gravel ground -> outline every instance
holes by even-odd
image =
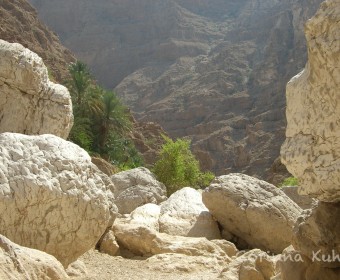
[[[217,279],[218,275],[210,272],[180,272],[182,271],[167,273],[148,268],[148,262],[144,259],[128,259],[120,257],[113,257],[106,254],[102,254],[95,250],[91,250],[78,259],[86,265],[87,272],[87,276],[77,277],[73,277],[74,280],[176,280],[204,280]]]

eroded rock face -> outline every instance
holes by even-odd
[[[29,0],[38,10],[40,18],[56,31],[65,45],[74,51],[80,59],[88,63],[99,81],[109,88],[114,88],[129,106],[139,121],[153,121],[158,123],[173,137],[188,137],[192,139],[194,152],[205,169],[213,170],[217,175],[238,172],[260,176],[264,179],[276,177],[270,169],[273,162],[279,155],[280,148],[285,138],[285,89],[287,81],[306,64],[306,49],[303,28],[304,22],[314,14],[322,0],[294,0],[290,1],[246,0],[153,0],[99,0],[95,1],[71,0]]]
[[[160,206],[149,203],[138,208],[124,218],[117,218],[113,226],[113,231],[119,244],[125,248],[138,255],[144,255],[148,256],[162,254],[181,254],[189,256],[211,256],[219,258],[221,260],[228,261],[228,258],[234,256],[238,251],[233,243],[223,240],[212,240],[210,241],[205,238],[179,236],[175,236],[159,232],[159,226],[158,222],[160,214]]]
[[[65,280],[69,278],[60,262],[52,256],[46,253],[33,249],[20,246],[12,242],[4,236],[0,235],[0,279],[23,280],[48,279],[53,280]]]
[[[231,174],[223,176],[217,177],[208,188],[203,191],[203,202],[212,214],[223,227],[227,231],[239,238],[252,248],[259,248],[265,251],[269,250],[274,253],[281,253],[283,249],[290,245],[293,232],[293,226],[301,211],[299,207],[280,190],[276,187],[268,183],[246,175],[240,174]]]
[[[217,239],[221,238],[220,232],[217,223],[202,202],[202,195],[198,190],[187,187],[176,192],[169,197],[169,199],[162,203],[159,221],[159,231],[167,234],[192,237],[205,237],[208,239]]]
[[[100,243],[100,244],[99,248],[100,252],[108,254],[112,256],[116,256],[119,252],[119,246],[116,241],[114,234],[112,230],[109,230],[103,237]]]
[[[137,208],[132,212],[131,213],[128,218],[130,224],[131,223],[136,224],[150,228],[156,231],[159,231],[159,218],[161,209],[159,205],[149,203],[144,205]]]
[[[165,200],[166,200],[166,187],[161,182],[157,181],[154,175],[147,169],[142,167],[137,168],[115,174],[116,175],[111,176],[111,180],[113,181],[115,189],[114,188],[115,202],[120,214],[128,214],[138,207],[148,203],[158,204]]]
[[[281,150],[281,156],[284,163],[292,174],[299,178],[300,185],[299,194],[306,194],[327,202],[335,202],[340,201],[340,67],[340,4],[338,0],[331,0],[323,3],[315,16],[307,22],[305,31],[308,45],[308,55],[309,59],[305,69],[287,84],[287,109],[286,113],[288,124],[286,132],[286,140]]]
[[[253,249],[240,256],[236,258],[224,269],[222,271],[219,278],[223,279],[234,280],[268,280],[276,274],[276,258],[269,255],[262,251],[258,249]]]
[[[58,36],[39,20],[36,10],[29,4],[27,0],[13,0],[9,1],[0,1],[0,38],[11,43],[19,43],[38,54],[41,57],[51,73],[54,79],[60,83],[64,82],[67,78],[68,72],[68,67],[69,63],[74,62],[75,58],[70,51],[63,46],[60,41]]]
[[[310,197],[306,195],[300,195],[298,192],[298,187],[296,186],[285,186],[287,187],[282,187],[281,190],[292,200],[299,206],[303,209],[310,209],[315,205],[317,204],[317,200]]]
[[[48,77],[48,72],[41,58],[36,54],[16,43],[12,44],[2,40],[0,40],[0,123],[0,132],[13,132],[25,134],[53,134],[66,139],[71,129],[73,122],[72,106],[69,92],[64,86],[51,82]]]
[[[95,245],[110,224],[112,225],[117,210],[113,202],[114,200],[112,193],[113,187],[112,182],[91,163],[91,158],[84,150],[73,144],[53,135],[29,136],[11,133],[2,133],[0,138],[0,232],[18,244],[44,251],[54,256],[65,266],[74,261],[81,255]]]
[[[296,249],[315,262],[324,267],[340,267],[340,225],[338,221],[340,220],[340,203],[327,203],[319,202],[317,206],[311,210],[305,211],[302,214],[298,219],[295,225],[293,243],[295,249]],[[333,256],[339,256],[336,258]]]
[[[178,271],[189,273],[198,272],[197,278],[191,278],[194,279],[201,279],[199,278],[204,270],[204,279],[216,279],[219,273],[227,264],[224,260],[213,256],[189,256],[181,254],[169,253],[165,254],[160,254],[150,257],[146,260],[148,269],[170,273],[178,273]],[[210,277],[206,275],[208,270],[212,274]]]
[[[217,244],[204,238],[196,238],[177,236],[172,236],[164,233],[160,233],[150,228],[135,224],[128,224],[120,222],[114,224],[114,231],[117,241],[125,248],[138,255],[148,256],[167,253],[176,253],[191,256],[213,256],[222,258],[226,261],[230,260],[223,247],[219,244]]]
[[[330,280],[336,280],[340,279],[340,268],[335,269],[322,267],[318,263],[313,261],[305,256],[300,252],[296,250],[291,246],[284,250],[282,256],[278,262],[278,268],[280,272],[279,276],[275,280],[312,280],[321,280],[325,279]]]
[[[133,142],[136,148],[142,156],[144,165],[148,168],[153,166],[158,159],[159,153],[163,144],[166,142],[163,136],[168,136],[167,134],[159,124],[152,122],[141,122],[137,121],[132,117],[133,126],[133,130],[130,135]]]

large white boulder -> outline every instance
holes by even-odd
[[[119,213],[124,214],[128,214],[138,207],[148,203],[158,204],[165,200],[166,200],[166,187],[161,182],[157,181],[155,177],[148,169],[143,167],[137,168],[115,174],[116,175],[111,176],[111,180],[113,181],[115,187],[114,192],[115,198],[115,202],[118,208]]]
[[[131,213],[127,219],[129,223],[141,225],[155,230],[159,232],[159,219],[161,208],[159,205],[149,203],[144,205],[137,208],[132,212]]]
[[[114,233],[119,244],[125,248],[138,255],[148,256],[167,253],[173,253],[191,256],[209,256],[214,255],[217,257],[222,258],[228,261],[229,257],[226,252],[225,246],[227,245],[234,247],[234,245],[226,240],[224,246],[219,243],[215,243],[204,238],[197,238],[178,236],[172,236],[164,233],[160,233],[150,228],[141,225],[121,223],[114,223]]]
[[[203,202],[212,214],[222,226],[226,230],[239,239],[246,242],[246,245],[253,248],[259,248],[265,251],[270,251],[274,253],[281,253],[283,249],[290,245],[293,234],[293,227],[298,216],[302,210],[278,188],[264,181],[242,174],[230,174],[222,176],[216,178],[209,187],[204,190],[203,195]]]
[[[64,86],[54,83],[49,80],[47,69],[39,56],[21,45],[16,43],[9,43],[0,39],[0,133],[5,132],[13,132],[27,134],[53,134],[66,139],[71,129],[73,122],[72,105],[70,95],[68,91]]]
[[[125,217],[116,219],[113,228],[116,239],[120,245],[129,250],[135,254],[148,256],[167,253],[180,254],[191,256],[213,256],[228,260],[228,258],[234,256],[238,251],[233,243],[223,240],[208,240],[205,238],[199,238],[179,236],[173,236],[165,233],[161,233],[158,231],[159,227],[158,222],[160,210],[159,205],[148,204],[138,208]]]
[[[192,237],[205,237],[208,239],[217,239],[221,238],[220,232],[216,221],[215,221],[202,201],[202,193],[192,188],[186,187],[174,193],[164,202],[162,202],[159,220],[159,231],[167,234]]]
[[[81,148],[54,135],[29,136],[12,133],[2,133],[0,138],[0,232],[18,244],[44,251],[56,257],[65,267],[95,245],[108,226],[113,223],[117,209],[114,204],[114,198],[111,192],[113,188],[112,183],[91,161],[90,156]]]
[[[340,5],[339,0],[328,0],[323,3],[315,16],[307,22],[305,30],[308,47],[308,63],[303,71],[291,79],[287,86],[287,107],[286,111],[287,121],[286,140],[281,149],[281,159],[291,173],[299,179],[299,193],[312,196],[326,202],[335,202],[340,201],[340,67]]]
[[[14,280],[35,280],[39,279],[54,280],[65,280],[69,278],[60,262],[52,256],[46,253],[33,249],[20,246],[12,242],[4,236],[0,235],[0,279],[7,280],[5,279]]]

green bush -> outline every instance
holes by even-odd
[[[298,184],[298,179],[294,177],[290,177],[286,178],[281,184],[280,187],[289,186],[297,186]]]
[[[159,159],[155,164],[153,170],[158,180],[165,184],[167,188],[168,195],[170,195],[176,191],[186,186],[197,188],[202,188],[207,186],[215,176],[210,172],[204,173],[200,171],[199,163],[190,150],[191,141],[183,139],[178,139],[175,141],[167,137],[163,136],[166,141],[161,150]]]

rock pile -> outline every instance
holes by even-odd
[[[340,276],[340,226],[337,222],[340,216],[339,160],[340,156],[340,109],[338,105],[340,82],[339,58],[340,54],[340,0],[328,0],[323,4],[315,17],[308,22],[306,32],[309,45],[309,61],[305,70],[291,81],[287,87],[288,117],[287,139],[282,149],[282,159],[289,169],[300,181],[299,192],[319,200],[316,204],[303,210],[281,190],[266,182],[241,174],[231,174],[218,177],[202,192],[188,187],[180,190],[167,199],[165,186],[156,180],[153,174],[145,168],[139,168],[108,176],[103,173],[92,163],[89,155],[79,147],[57,136],[66,137],[73,122],[68,92],[62,87],[48,81],[45,67],[37,56],[21,46],[0,41],[0,53],[5,58],[0,61],[0,90],[5,93],[0,97],[0,129],[5,132],[0,134],[0,279],[68,279],[72,277],[83,277],[86,270],[81,262],[75,262],[79,256],[96,245],[101,251],[112,255],[131,254],[146,257],[148,268],[169,271],[213,270],[221,279],[236,280],[338,280]],[[8,121],[15,113],[22,117],[18,104],[27,105],[24,119],[10,127]],[[14,96],[17,104],[8,100]],[[30,134],[25,136],[12,131]],[[66,115],[59,114],[60,107]]]
[[[108,176],[100,172],[92,162],[88,153],[76,145],[65,140],[72,126],[73,116],[70,95],[65,87],[50,82],[46,68],[39,56],[18,44],[13,44],[0,40],[0,133],[0,151],[0,233],[18,244],[46,252],[54,256],[66,267],[84,253],[94,246],[109,226],[111,226],[117,214],[117,209],[114,203],[113,185]]]

